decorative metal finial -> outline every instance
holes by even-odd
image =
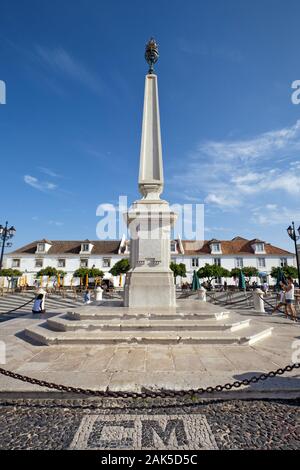
[[[150,38],[150,39],[146,45],[145,56],[145,58],[150,67],[148,73],[153,75],[154,71],[154,65],[157,61],[159,57],[158,49],[158,45],[155,40],[154,38]]]

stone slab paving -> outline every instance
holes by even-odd
[[[61,400],[0,400],[0,449],[108,449],[129,450],[133,449],[158,450],[239,449],[300,449],[300,429],[299,400],[271,400],[190,402],[184,399],[172,402],[160,399],[153,401],[130,400],[126,402],[117,401]]]
[[[262,327],[274,327],[272,336],[250,346],[234,345],[217,346],[211,345],[118,345],[96,346],[43,346],[30,343],[24,338],[23,331],[28,325],[40,323],[40,318],[31,315],[1,323],[0,328],[0,340],[6,344],[6,362],[3,366],[7,369],[36,378],[69,385],[101,389],[140,391],[143,386],[154,389],[161,388],[181,389],[207,387],[242,379],[282,367],[292,362],[292,354],[298,350],[297,362],[300,360],[300,324],[291,322],[280,316],[257,315],[248,311],[231,312],[230,317],[234,321],[248,316],[255,322],[259,322]],[[248,392],[289,391],[300,392],[300,380],[299,369],[282,376],[243,388]],[[0,392],[45,392],[46,390],[34,385],[24,383],[0,375]],[[55,312],[46,316],[51,318]]]

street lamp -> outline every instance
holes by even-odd
[[[294,241],[295,247],[296,258],[298,275],[298,284],[300,288],[300,271],[299,256],[297,246],[297,242],[300,238],[300,226],[298,227],[298,231],[297,229],[299,235],[296,234],[296,231],[294,222],[292,222],[292,225],[291,225],[287,228],[287,232],[290,238]]]
[[[7,247],[11,247],[13,243],[6,241],[10,239],[15,235],[16,230],[12,225],[9,229],[7,220],[4,228],[1,224],[0,227],[0,236],[1,246],[0,265],[0,270],[1,272],[3,262],[4,250]]]

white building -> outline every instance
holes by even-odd
[[[124,275],[121,280],[117,277],[113,277],[109,272],[112,266],[118,261],[129,256],[129,242],[123,237],[121,241],[117,240],[93,241],[88,240],[80,241],[51,241],[44,239],[30,243],[6,255],[4,267],[17,269],[24,273],[28,284],[32,285],[39,270],[47,266],[51,266],[66,272],[65,285],[70,285],[73,274],[79,267],[98,268],[105,273],[104,279],[110,279],[115,286],[124,285]],[[218,240],[214,239],[202,242],[197,241],[177,240],[171,241],[171,257],[173,262],[186,264],[187,278],[182,280],[191,282],[193,272],[206,264],[217,264],[229,270],[249,266],[256,267],[271,285],[275,282],[270,276],[271,268],[286,265],[295,266],[295,255],[283,249],[274,246],[269,243],[256,239],[250,240],[240,237],[236,237],[231,240]],[[229,285],[234,283],[234,279],[225,279]],[[79,284],[79,279],[73,279],[73,285]],[[177,283],[181,283],[182,279],[177,278]],[[260,281],[256,277],[250,281]]]

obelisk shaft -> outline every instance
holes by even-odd
[[[161,140],[160,121],[157,76],[154,74],[147,74],[145,80],[145,88],[141,146],[140,157],[139,182],[139,190],[145,199],[158,199],[163,189],[163,172],[162,151]]]
[[[142,308],[146,313],[152,308],[162,310],[176,309],[176,301],[174,279],[173,273],[170,268],[171,257],[170,252],[170,238],[171,228],[175,223],[176,215],[170,208],[168,202],[160,199],[160,195],[163,189],[163,170],[157,77],[153,72],[153,64],[157,61],[158,55],[157,45],[153,39],[147,44],[146,53],[146,59],[150,66],[151,73],[146,74],[140,159],[139,180],[139,189],[143,197],[139,200],[134,202],[126,214],[126,218],[130,233],[130,270],[126,275],[124,294],[124,306],[132,308]]]

